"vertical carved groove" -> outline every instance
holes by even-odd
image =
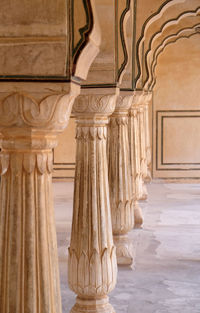
[[[51,174],[48,170],[48,162],[49,152],[33,152],[27,153],[16,151],[7,153],[4,150],[1,154],[1,166],[2,178],[0,200],[0,266],[1,270],[0,275],[0,305],[2,312],[11,313],[46,313],[55,312],[61,313],[61,308],[59,286],[57,279],[58,268],[57,255],[57,246],[55,234],[55,226],[53,220],[53,210],[52,202],[50,205],[51,192],[48,186],[51,182]],[[7,156],[9,156],[9,162],[5,168],[5,165]]]

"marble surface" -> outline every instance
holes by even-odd
[[[134,230],[130,233],[130,237],[133,242],[135,251],[135,263],[133,267],[120,267],[118,274],[118,282],[116,288],[110,295],[110,301],[117,312],[122,313],[200,313],[200,243],[200,185],[196,184],[160,184],[152,183],[148,186],[149,196],[148,202],[142,202],[145,217],[144,228],[139,230]],[[70,182],[65,183],[55,182],[54,187],[55,211],[58,240],[59,258],[61,281],[63,313],[68,313],[75,302],[75,295],[69,290],[67,282],[67,247],[69,246],[73,199],[73,184]]]

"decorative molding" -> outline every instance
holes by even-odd
[[[114,287],[116,282],[114,278],[116,275],[116,252],[114,246],[109,249],[105,247],[104,250],[100,251],[95,249],[88,255],[88,251],[82,250],[80,255],[77,255],[77,251],[73,249],[69,248],[69,268],[68,272],[69,278],[69,283],[70,289],[79,295],[79,297],[82,297],[90,295],[90,297],[94,297],[103,296],[111,291]],[[83,277],[83,273],[87,274],[87,280],[86,282],[85,277]]]
[[[162,4],[158,9],[158,10],[148,17],[146,21],[144,23],[142,27],[141,35],[136,45],[136,51],[137,49],[136,58],[138,69],[138,73],[136,77],[136,82],[140,79],[141,75],[141,58],[143,54],[142,51],[142,47],[145,40],[145,36],[148,29],[152,24],[160,19],[168,8],[175,6],[179,3],[182,3],[186,1],[184,0],[167,0],[162,3]]]
[[[52,153],[50,152],[41,153],[39,152],[35,152],[29,153],[31,152],[24,152],[26,153],[22,153],[22,167],[26,174],[31,174],[34,172],[33,171],[37,170],[39,174],[52,173],[52,168],[53,170],[52,163]],[[12,152],[10,155],[9,153],[2,151],[0,157],[0,174],[1,176],[5,175],[12,166]],[[16,153],[14,152],[13,152],[14,155]]]
[[[117,93],[115,94],[112,93],[112,89],[111,92],[112,94],[104,95],[97,93],[100,91],[93,89],[93,94],[87,95],[80,95],[76,100],[73,106],[72,110],[72,114],[79,115],[85,115],[89,116],[95,114],[95,115],[99,115],[103,114],[108,116],[112,114],[114,110],[116,105],[116,101]],[[114,89],[115,93],[117,89]],[[96,90],[97,94],[94,94]]]
[[[62,131],[67,125],[72,106],[76,96],[78,95],[80,89],[71,85],[72,87],[69,92],[54,93],[50,93],[50,95],[46,95],[46,91],[44,91],[45,96],[41,95],[42,99],[38,101],[37,97],[34,97],[35,93],[24,92],[16,91],[18,92],[13,92],[2,99],[0,103],[0,129],[2,132],[4,127],[17,128],[34,128],[39,131],[43,129],[58,132]]]
[[[164,118],[188,118],[186,117],[193,118],[200,118],[200,114],[198,115],[194,115],[194,113],[200,113],[200,110],[166,110],[162,111],[157,111],[156,114],[156,170],[159,171],[195,171],[200,170],[200,168],[196,167],[192,167],[188,168],[188,166],[200,166],[200,163],[175,163],[163,162],[163,146],[164,148],[163,139],[164,133],[163,124]],[[158,137],[159,125],[159,119],[161,123],[161,143],[160,148],[161,146],[161,151],[160,158],[161,156],[160,163],[159,162],[159,157],[158,153],[159,149],[158,145],[159,145]],[[170,166],[168,165],[175,166],[185,166],[185,168],[177,167],[170,167],[172,168],[166,167],[162,167],[165,166]],[[182,113],[186,113],[188,115],[181,115]],[[171,113],[174,115],[169,115]]]
[[[170,19],[162,25],[161,29],[157,32],[154,33],[150,40],[148,49],[145,52],[144,59],[145,57],[146,77],[144,80],[144,87],[149,79],[150,72],[149,68],[151,63],[153,62],[152,55],[154,55],[154,52],[157,48],[156,42],[157,42],[159,38],[162,42],[171,35],[170,33],[165,35],[163,41],[163,34],[165,34],[168,28],[170,29],[173,25],[174,27],[180,25],[178,24],[182,25],[184,19],[187,19],[189,16],[189,23],[192,23],[191,18],[191,17],[195,17],[198,16],[199,12],[199,8],[198,8],[194,10],[185,11],[180,14],[175,18]],[[186,27],[181,26],[181,30],[182,30]],[[172,31],[171,29],[170,32]]]

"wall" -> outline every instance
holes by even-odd
[[[156,72],[157,81],[154,89],[153,108],[153,178],[181,179],[188,178],[197,180],[200,176],[200,70],[200,33],[188,38],[180,39],[175,43],[167,46],[164,51],[159,57]]]
[[[75,120],[74,118],[70,118],[69,124],[63,133],[59,135],[58,140],[58,146],[54,149],[54,153],[53,168],[54,168],[53,177],[56,180],[70,180],[74,178],[75,172],[75,158],[76,152],[75,131]]]

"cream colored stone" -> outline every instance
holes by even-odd
[[[133,102],[129,111],[129,137],[130,151],[131,173],[132,182],[133,190],[135,205],[134,213],[135,225],[136,227],[140,227],[143,223],[143,218],[141,209],[138,204],[138,200],[139,200],[143,197],[144,184],[141,171],[141,159],[140,154],[141,156],[140,143],[139,126],[138,109],[138,105],[137,107],[138,99],[138,95],[134,94]]]
[[[101,29],[99,23],[100,16],[100,12],[97,10],[98,0],[92,0],[90,4],[91,6],[93,23],[92,25],[92,29],[86,41],[86,45],[79,55],[76,65],[76,68],[74,74],[75,76],[85,80],[87,79],[88,73],[93,62],[99,53],[100,51],[101,38],[102,34]]]
[[[114,235],[114,240],[117,250],[116,248],[117,261],[118,265],[124,265],[128,266],[133,265],[134,261],[134,249],[132,241],[133,240],[126,235]]]
[[[90,312],[95,313],[100,312],[110,313],[115,311],[108,301],[107,294],[113,289],[116,283],[117,270],[116,257],[116,250],[113,243],[109,196],[108,175],[106,151],[107,129],[108,117],[114,112],[117,94],[117,89],[83,89],[82,94],[75,103],[73,109],[73,114],[75,114],[77,123],[77,131],[76,135],[77,145],[77,149],[74,200],[73,219],[72,226],[71,241],[69,249],[68,272],[69,287],[78,295],[76,303],[71,312],[76,313]]]
[[[188,38],[184,38],[177,40],[175,44],[168,45],[159,57],[156,72],[157,79],[154,90],[154,105],[153,114],[154,118],[153,129],[153,144],[154,148],[153,155],[153,176],[157,178],[177,180],[183,181],[185,179],[199,181],[200,174],[199,159],[200,148],[199,147],[199,106],[200,90],[198,85],[199,77],[199,67],[200,63],[199,58],[200,49],[199,42],[199,33]],[[162,97],[162,103],[160,100]],[[162,111],[159,113],[155,112]]]
[[[139,124],[140,136],[140,140],[141,158],[141,169],[143,180],[145,180],[148,174],[147,171],[147,159],[146,150],[145,125],[145,108],[143,102],[139,105],[138,112],[139,110]],[[143,97],[142,98],[143,100]]]
[[[133,96],[133,92],[126,92],[121,91],[117,101],[115,110],[110,119],[108,142],[108,165],[110,196],[112,224],[114,240],[117,250],[117,258],[118,264],[131,264],[133,260],[131,246],[125,244],[123,248],[123,242],[120,238],[127,234],[134,226],[134,201],[132,184],[131,175],[128,130],[128,112],[132,102]]]
[[[60,290],[57,254],[57,243],[55,231],[51,181],[52,165],[52,150],[57,144],[56,136],[67,126],[73,102],[79,91],[79,86],[72,84],[65,85],[65,89],[62,93],[50,90],[40,83],[30,84],[2,84],[0,96],[0,131],[2,140],[1,145],[0,163],[1,181],[0,200],[0,304],[1,312],[8,313],[14,312],[37,313],[61,312]]]
[[[26,43],[22,39],[20,43],[16,44],[11,43],[4,46],[0,45],[0,75],[11,75],[18,76],[22,75],[37,76],[66,76],[66,64],[65,57],[67,52],[65,38],[60,40],[55,38],[51,43],[44,40],[38,41],[33,39],[32,42]]]
[[[132,117],[130,120],[130,126],[133,130],[135,134],[135,141],[133,147],[131,143],[131,145],[133,150],[132,153],[132,159],[134,159],[134,148],[135,150],[135,157],[137,161],[137,164],[135,164],[136,168],[136,178],[137,190],[138,200],[146,200],[147,198],[147,190],[144,181],[147,175],[147,167],[146,148],[145,127],[144,104],[144,97],[143,92],[137,91],[135,91],[135,95],[132,106],[132,110],[131,110],[130,114]],[[130,138],[130,140],[134,140],[131,137]]]
[[[0,27],[0,75],[17,76],[65,76],[69,74],[69,69],[66,61],[69,57],[68,44],[70,34],[68,22],[68,13],[69,7],[64,0],[53,1],[39,0],[30,1],[28,0],[5,0],[1,0]]]
[[[67,127],[58,137],[58,144],[56,148],[54,149],[53,153],[54,157],[54,161],[53,168],[54,168],[53,175],[53,179],[58,180],[73,180],[75,175],[75,166],[76,144],[75,137],[76,129],[75,120],[74,118],[70,118],[69,123]]]
[[[151,171],[152,163],[151,158],[152,160],[151,154],[152,156],[152,152],[150,138],[150,134],[149,115],[149,109],[150,103],[152,99],[152,93],[148,92],[150,93],[145,94],[144,103],[144,116],[145,134],[145,138],[146,156],[147,172],[147,176],[145,177],[145,181],[148,182],[150,182],[152,178]]]

